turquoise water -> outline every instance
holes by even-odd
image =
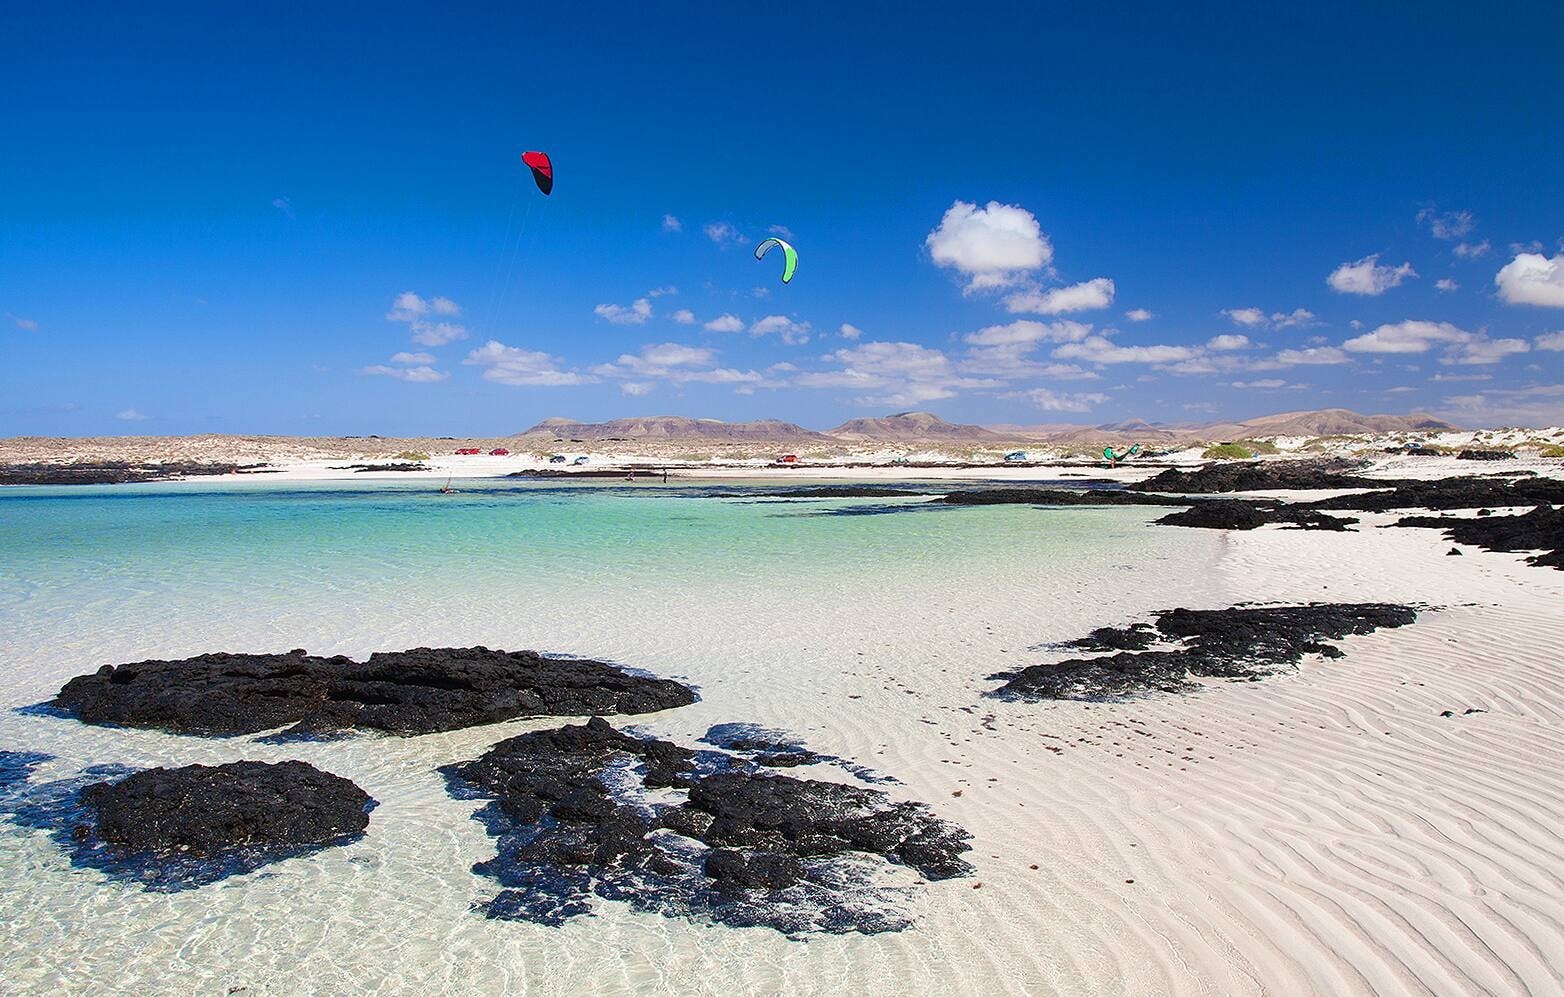
[[[85,727],[71,720],[17,709],[49,698],[67,678],[110,663],[219,650],[284,650],[355,654],[427,644],[529,648],[615,660],[699,686],[700,703],[637,721],[659,735],[692,742],[709,724],[742,720],[796,732],[817,750],[860,761],[899,779],[909,797],[932,800],[950,744],[938,723],[994,707],[981,698],[993,670],[1027,663],[1028,648],[1170,604],[1198,604],[1202,581],[1221,553],[1217,534],[1148,526],[1158,510],[1121,508],[940,507],[851,516],[832,512],[921,502],[853,499],[801,502],[712,496],[747,486],[517,483],[476,479],[441,497],[425,482],[189,482],[68,489],[0,489],[0,749],[41,751],[56,757],[35,779],[68,778],[90,764],[144,765],[297,757],[355,780],[380,802],[365,840],[179,895],[148,894],[71,865],[46,835],[0,826],[0,920],[12,925],[13,955],[0,965],[0,990],[29,993],[115,980],[110,989],[176,992],[238,984],[281,993],[369,988],[477,992],[690,987],[743,964],[747,986],[763,989],[869,985],[879,965],[920,965],[915,948],[939,937],[954,950],[969,944],[949,892],[928,891],[921,935],[790,942],[771,932],[719,929],[620,911],[562,929],[484,920],[469,909],[487,887],[471,870],[494,846],[433,772],[438,765],[475,756],[499,738],[559,721],[524,721],[422,738],[364,738],[284,746]]]

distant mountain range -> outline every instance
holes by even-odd
[[[778,420],[734,422],[673,416],[624,418],[585,424],[564,418],[549,418],[520,434],[524,438],[579,442],[678,440],[706,443],[771,443],[781,445],[860,443],[959,445],[978,446],[1028,442],[1067,445],[1136,442],[1158,444],[1270,437],[1342,435],[1450,431],[1458,427],[1419,413],[1408,415],[1365,415],[1340,408],[1279,414],[1240,421],[1201,423],[1156,424],[1134,419],[1095,426],[1060,424],[982,426],[950,423],[929,412],[903,412],[880,418],[858,418],[821,432]]]

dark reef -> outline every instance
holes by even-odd
[[[786,933],[898,931],[912,921],[901,907],[909,888],[882,882],[893,865],[907,866],[929,880],[965,875],[969,835],[917,803],[893,802],[878,789],[771,774],[754,761],[720,751],[695,751],[670,742],[622,733],[599,717],[587,723],[528,733],[499,743],[478,759],[441,769],[455,797],[492,799],[477,814],[497,840],[498,856],[475,866],[476,872],[496,879],[504,889],[483,907],[490,916],[556,924],[593,912],[594,898],[624,901],[639,910],[736,926],[767,926]],[[778,747],[774,738],[751,743],[756,752]]]
[[[678,682],[635,674],[600,661],[549,658],[532,651],[508,652],[475,647],[377,652],[362,664],[344,656],[317,657],[300,650],[284,654],[208,654],[176,661],[153,660],[104,668],[69,681],[50,705],[89,723],[160,729],[175,733],[226,737],[295,725],[285,736],[313,736],[365,729],[408,735],[445,731],[524,717],[646,713],[693,703],[695,692]]]
[[[141,463],[113,461],[68,464],[48,463],[21,463],[0,465],[0,485],[72,485],[113,484],[164,480],[178,477],[219,475],[245,473],[261,473],[268,465],[191,462]]]
[[[1173,609],[1155,613],[1155,639],[1171,646],[1152,650],[1152,634],[1144,623],[1125,628],[1102,628],[1082,640],[1060,646],[1113,652],[1095,658],[1072,658],[1053,664],[1038,664],[989,676],[1005,683],[990,695],[1030,701],[1054,699],[1095,700],[1157,691],[1177,693],[1193,689],[1196,678],[1256,679],[1297,664],[1307,654],[1316,653],[1331,657],[1342,657],[1342,651],[1325,641],[1414,623],[1417,613],[1410,607],[1390,604],[1368,603],[1229,608],[1220,610]]]
[[[1329,510],[1376,511],[1410,508],[1441,510],[1564,503],[1564,480],[1542,477],[1464,476],[1427,481],[1403,482],[1390,489],[1328,498],[1306,503],[1309,508]]]

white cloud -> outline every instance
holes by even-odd
[[[671,214],[664,213],[661,224],[664,232],[682,232],[683,228],[683,223],[679,218]]]
[[[724,384],[758,384],[766,382],[766,378],[758,372],[715,367],[717,351],[707,348],[669,342],[644,345],[638,353],[621,355],[612,363],[599,365],[591,369],[594,375],[615,379],[625,379],[647,386],[645,390],[635,389],[643,394],[650,389],[650,383],[661,380],[677,383],[698,382]]]
[[[128,408],[115,414],[115,418],[122,421],[145,421],[148,417],[133,408]]]
[[[1501,299],[1510,304],[1525,304],[1545,307],[1564,308],[1564,252],[1549,258],[1537,253],[1518,253],[1495,277]]]
[[[392,356],[390,362],[394,364],[407,365],[433,364],[436,358],[431,354],[424,352],[398,352]]]
[[[1069,412],[1087,412],[1095,405],[1107,401],[1109,396],[1098,392],[1078,393],[1061,393],[1045,388],[1040,387],[1017,393],[1014,397],[1024,398],[1043,410]]]
[[[1034,215],[1022,207],[991,201],[984,207],[958,200],[945,212],[939,225],[926,236],[925,245],[936,265],[956,270],[968,279],[967,291],[1007,286],[1048,265],[1053,258],[1053,248]]]
[[[450,375],[426,365],[407,367],[395,367],[384,365],[372,365],[361,368],[361,374],[387,376],[415,383],[433,383],[445,380]]]
[[[1564,425],[1564,384],[1541,384],[1518,389],[1491,389],[1479,394],[1447,397],[1444,401],[1445,408],[1437,413],[1460,424],[1485,426],[1512,425],[1540,427]]]
[[[1232,381],[1230,387],[1245,389],[1272,390],[1289,387],[1289,382],[1282,379],[1271,378],[1248,381]]]
[[[290,219],[294,219],[296,216],[290,198],[284,196],[280,196],[271,200],[271,206],[281,212]]]
[[[710,240],[720,246],[732,243],[742,243],[749,240],[732,225],[725,221],[712,221],[703,226],[703,231]]]
[[[469,352],[463,363],[484,367],[483,378],[498,383],[521,386],[565,386],[592,383],[596,378],[573,371],[561,370],[556,359],[546,353],[513,347],[491,339],[483,346]]]
[[[1337,292],[1373,296],[1377,296],[1399,285],[1407,278],[1413,278],[1418,275],[1409,262],[1398,266],[1378,265],[1379,254],[1372,254],[1358,261],[1339,265],[1327,278],[1328,285]]]
[[[791,229],[784,225],[779,224],[775,224],[768,227],[768,234],[787,240],[791,240],[795,238],[794,234]]]
[[[1446,322],[1410,320],[1398,323],[1381,325],[1369,333],[1348,339],[1341,347],[1350,352],[1397,354],[1425,353],[1436,343],[1457,344],[1469,342],[1474,338],[1474,334]]]
[[[1458,282],[1450,278],[1440,278],[1435,285],[1437,290],[1444,293],[1449,293],[1458,290],[1459,286]]]
[[[627,381],[620,384],[620,392],[628,396],[637,397],[646,395],[653,391],[656,386],[650,382],[635,382]]]
[[[1056,348],[1052,355],[1057,359],[1073,359],[1102,364],[1133,363],[1169,363],[1191,359],[1196,356],[1196,351],[1187,347],[1168,345],[1136,346],[1119,346],[1102,335],[1092,335],[1079,342],[1067,343]]]
[[[671,318],[675,323],[687,325],[692,324],[697,320],[694,313],[688,309],[679,309],[672,313]]]
[[[1238,334],[1224,334],[1211,338],[1206,344],[1206,348],[1217,351],[1231,351],[1249,348],[1252,344],[1247,336]]]
[[[1451,351],[1441,362],[1445,364],[1484,365],[1500,363],[1507,356],[1529,352],[1531,346],[1525,339],[1513,338],[1489,339],[1485,337],[1477,337]]]
[[[850,388],[870,392],[856,400],[862,405],[906,406],[954,396],[958,390],[999,387],[1003,381],[967,377],[960,374],[942,351],[912,343],[875,341],[835,351],[823,358],[842,365],[840,369],[799,374],[792,382],[798,386],[816,388]]]
[[[704,323],[703,328],[709,331],[726,333],[743,331],[745,323],[735,315],[729,313]]]
[[[1115,292],[1114,282],[1108,278],[1097,278],[1066,287],[1054,288],[1042,291],[1035,289],[1010,295],[1003,301],[1010,313],[1025,313],[1053,315],[1106,308],[1112,304]]]
[[[810,338],[811,325],[807,322],[798,322],[787,316],[774,314],[765,317],[753,323],[749,328],[750,334],[757,337],[776,333],[786,345],[797,345],[807,343]]]
[[[671,285],[664,285],[648,291],[646,297],[653,298],[678,294],[678,287]]]
[[[855,326],[849,323],[843,323],[839,329],[839,334],[844,338],[850,340],[858,340],[862,334],[862,330]]]
[[[410,324],[413,341],[423,346],[436,347],[467,338],[467,330],[459,324],[441,322],[433,323],[416,320]]]
[[[648,297],[637,298],[629,307],[613,304],[600,304],[594,307],[594,314],[610,323],[623,325],[644,324],[653,314],[652,306]]]
[[[1132,322],[1142,322],[1147,321],[1155,317],[1153,313],[1146,309],[1142,308],[1136,308],[1125,312],[1125,317]]]
[[[1558,331],[1541,335],[1534,340],[1535,349],[1546,351],[1564,351],[1564,331]]]
[[[1484,240],[1479,243],[1470,243],[1462,242],[1453,247],[1453,253],[1458,257],[1464,259],[1477,259],[1487,254],[1491,248],[1490,241]]]
[[[1416,217],[1419,222],[1427,225],[1435,238],[1448,241],[1461,238],[1475,229],[1476,220],[1470,211],[1439,212],[1432,208],[1423,208]]]
[[[8,312],[4,316],[13,323],[17,328],[28,331],[36,331],[39,326],[35,320],[15,315]]]
[[[1043,342],[1074,343],[1086,339],[1093,329],[1091,325],[1070,320],[1063,320],[1047,323],[1022,319],[1007,324],[989,326],[964,336],[964,342],[977,346],[1002,346],[1020,344],[1035,344]]]
[[[1312,347],[1303,349],[1288,349],[1280,351],[1273,359],[1276,364],[1282,366],[1305,365],[1331,365],[1347,363],[1349,358],[1342,350],[1334,347]]]
[[[1248,307],[1249,308],[1225,309],[1222,313],[1230,318],[1235,324],[1246,327],[1253,327],[1263,325],[1266,319],[1265,313],[1260,308]]]
[[[428,316],[455,316],[461,314],[461,308],[454,300],[442,296],[426,299],[411,291],[404,291],[395,298],[385,318],[390,321],[406,324],[415,343],[432,347],[467,338],[468,332],[463,326],[452,322],[430,321]]]
[[[1316,315],[1305,308],[1297,308],[1289,313],[1275,312],[1270,317],[1271,325],[1278,329],[1293,327],[1303,327],[1316,324]]]

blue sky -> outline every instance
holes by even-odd
[[[502,434],[555,414],[590,420],[634,413],[787,419],[815,427],[900,409],[929,409],[958,421],[1021,423],[1206,420],[1326,406],[1439,413],[1469,424],[1564,420],[1564,35],[1564,9],[1555,4],[1268,7],[945,5],[924,13],[877,5],[457,5],[452,8],[154,4],[9,6],[0,39],[0,346],[5,355],[0,435],[129,433]],[[794,282],[780,285],[780,259],[753,260],[751,248],[773,231],[789,233],[802,259]],[[528,148],[553,155],[557,188],[544,200],[517,159]]]

